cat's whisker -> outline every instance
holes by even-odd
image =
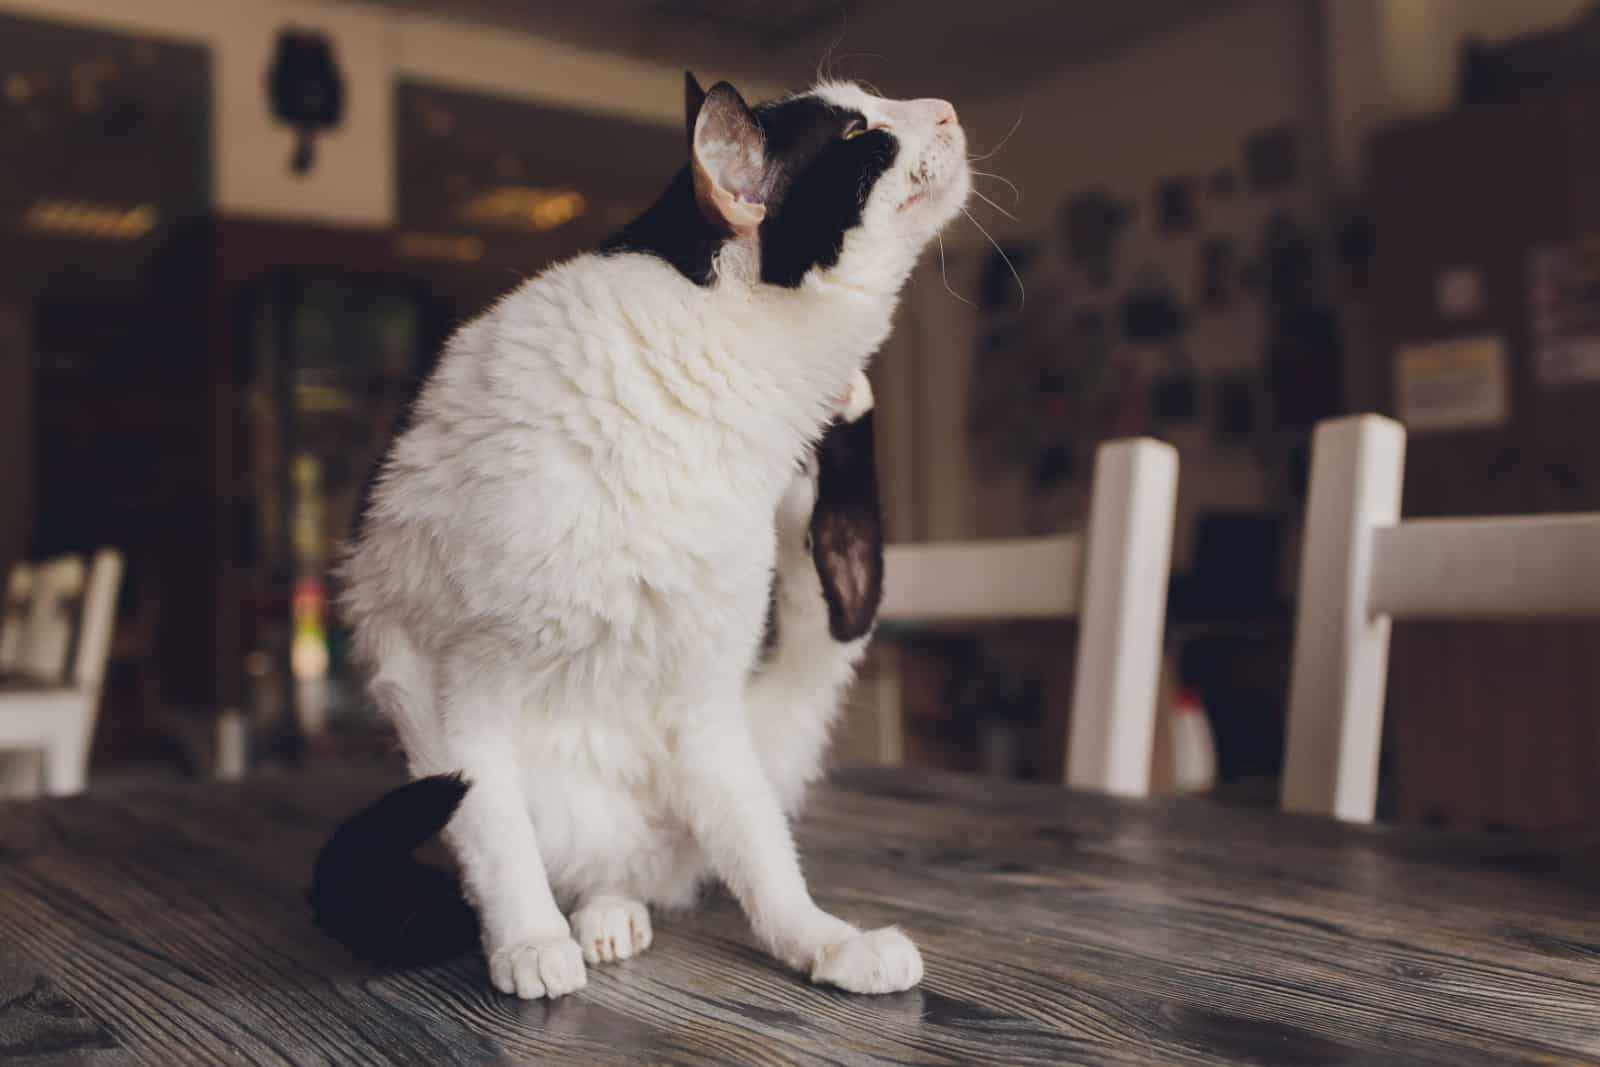
[[[975,188],[971,188],[971,193],[1012,221],[1020,221],[1014,214],[999,205]]]
[[[840,66],[853,59],[874,59],[887,63],[887,57],[879,53],[869,52],[850,52],[838,54],[832,57],[833,73],[836,74]],[[885,99],[885,95],[876,84],[862,77],[857,76],[849,79],[871,95]]]
[[[816,69],[815,82],[832,81],[832,64],[834,51],[843,41],[848,29],[847,20],[841,26],[839,33],[829,44],[820,58]]]
[[[999,153],[1017,131],[1023,120],[1025,114],[1019,110],[1019,115],[1008,133],[987,153],[980,155],[968,157],[970,162],[980,162],[988,159]]]
[[[1026,295],[1025,286],[1015,266],[999,243],[995,239],[973,216],[970,212],[963,208],[962,212],[967,218],[991,244],[1010,270],[1019,288],[1019,310],[1025,305]]]
[[[977,305],[971,300],[960,295],[951,286],[948,279],[945,248],[941,233],[937,237],[940,256],[942,282],[944,287],[949,294],[959,301],[975,308]]]
[[[883,54],[872,52],[852,52],[848,53],[842,53],[833,58],[837,61],[841,61],[854,58],[865,58],[881,60],[886,62],[887,58]]]
[[[1020,191],[1014,183],[1000,175],[971,168],[968,172],[974,177],[983,177],[993,179],[1007,186],[1013,194],[1014,200],[1014,206],[1020,203]]]

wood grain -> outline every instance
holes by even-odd
[[[637,961],[592,970],[588,989],[555,1003],[517,1001],[494,994],[476,957],[403,973],[369,972],[314,928],[302,895],[316,847],[341,817],[389,783],[379,776],[285,778],[230,787],[179,787],[0,806],[0,1062],[40,1065],[206,1064],[775,1063],[1087,1064],[1600,1063],[1600,932],[1592,918],[1600,883],[1600,838],[1452,835],[1353,827],[1190,802],[1126,802],[945,775],[852,773],[819,793],[800,832],[810,878],[823,904],[863,924],[902,922],[925,949],[928,976],[922,988],[897,996],[861,999],[814,988],[778,969],[751,946],[736,907],[720,897],[692,916],[658,916],[656,945]]]

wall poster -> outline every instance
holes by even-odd
[[[1600,384],[1600,235],[1571,243],[1536,246],[1529,254],[1529,283],[1530,337],[1535,381],[1543,387],[1564,387],[1585,384]]]
[[[1498,427],[1508,420],[1510,403],[1508,364],[1505,339],[1498,335],[1479,335],[1402,346],[1396,354],[1394,370],[1396,411],[1411,433],[1417,433]]]

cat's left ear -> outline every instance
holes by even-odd
[[[686,105],[695,110],[690,119],[691,163],[696,200],[707,220],[725,232],[741,237],[755,231],[766,215],[762,194],[766,166],[762,133],[754,114],[731,83],[719,82],[703,95],[694,108],[698,87],[690,74],[686,81]]]

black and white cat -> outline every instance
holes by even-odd
[[[921,979],[922,961],[913,943],[893,927],[866,933],[816,906],[803,879],[787,819],[820,766],[827,731],[874,614],[882,561],[849,523],[818,523],[795,465],[841,408],[864,409],[862,368],[886,337],[899,292],[924,247],[960,209],[971,187],[963,131],[943,100],[887,101],[849,84],[829,83],[753,110],[724,82],[706,93],[687,79],[690,162],[654,205],[600,251],[548,269],[454,336],[386,461],[344,572],[343,602],[378,705],[395,724],[414,776],[429,783],[346,828],[344,854],[412,846],[445,820],[496,988],[523,997],[561,996],[586,984],[585,963],[629,957],[651,943],[650,908],[682,908],[715,876],[735,895],[764,947],[814,980],[858,992],[900,991]],[[359,908],[330,876],[313,893],[325,918]],[[814,454],[824,482],[831,452],[861,423],[843,417]],[[777,639],[761,660],[775,566]],[[442,922],[469,929],[472,915],[458,906]]]

